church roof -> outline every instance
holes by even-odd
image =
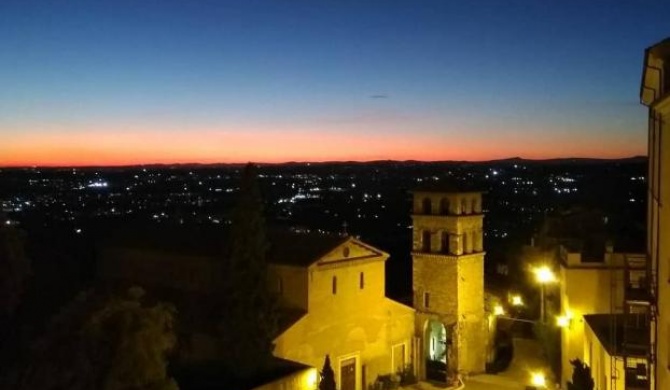
[[[338,235],[310,233],[304,234],[287,231],[273,231],[269,234],[270,246],[268,254],[268,262],[275,264],[280,264],[305,267],[312,264],[332,250],[347,241],[350,237]]]
[[[129,226],[125,225],[106,230],[98,234],[101,238],[100,243],[105,246],[123,247],[178,255],[212,257],[220,258],[226,256],[229,238],[229,229],[213,225],[196,226],[164,225],[156,224],[144,225]],[[268,262],[272,264],[279,264],[304,267],[309,266],[334,249],[349,240],[348,236],[331,234],[305,233],[294,232],[287,229],[275,228],[267,230],[267,238],[269,243],[268,254]]]

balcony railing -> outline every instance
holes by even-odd
[[[625,390],[646,390],[650,389],[649,384],[650,386],[647,370],[645,365],[641,364],[639,368],[626,368],[625,373]]]

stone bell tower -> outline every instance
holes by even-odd
[[[482,193],[440,189],[413,190],[413,247],[412,251],[413,265],[413,304],[416,311],[416,335],[421,341],[418,347],[417,360],[420,376],[435,380],[446,378],[447,373],[476,373],[485,371],[487,344],[488,337],[484,308],[484,268]]]

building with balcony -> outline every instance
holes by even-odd
[[[648,160],[647,245],[646,284],[642,293],[648,298],[650,304],[646,307],[650,332],[648,348],[648,360],[652,363],[649,375],[653,389],[670,389],[670,312],[664,309],[670,307],[670,185],[670,133],[668,135],[670,118],[670,37],[645,50],[640,95],[641,103],[648,107]]]

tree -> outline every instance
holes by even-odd
[[[18,306],[23,292],[25,281],[30,272],[30,262],[24,250],[24,236],[22,232],[15,228],[5,223],[5,218],[0,212],[0,325],[3,319],[7,319],[11,317]]]
[[[319,390],[336,390],[336,385],[334,376],[334,372],[331,366],[329,355],[326,355],[323,367],[320,373]]]
[[[229,255],[224,269],[222,297],[224,317],[222,323],[222,347],[224,358],[239,373],[244,376],[262,369],[271,360],[273,348],[272,342],[277,330],[277,322],[276,297],[268,290],[266,253],[268,248],[263,213],[263,203],[256,175],[256,167],[250,163],[243,170],[237,203],[233,211]]]
[[[568,381],[567,386],[569,390],[594,390],[594,381],[591,376],[591,368],[579,359],[575,359],[570,361],[570,362],[573,367],[572,381]]]
[[[176,382],[168,376],[166,354],[174,347],[176,339],[173,328],[175,310],[169,305],[159,303],[149,307],[142,303],[143,291],[138,288],[131,288],[125,295],[106,298],[90,292],[82,294],[64,308],[52,321],[45,335],[37,342],[27,362],[17,367],[12,388],[18,390],[40,389],[51,390],[61,389],[76,390],[96,389],[105,390],[178,390]]]

